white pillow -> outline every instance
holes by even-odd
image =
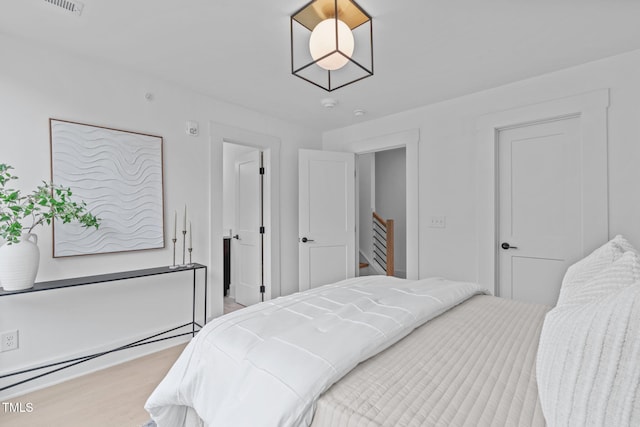
[[[623,249],[624,252],[628,252],[628,251],[636,253],[638,255],[640,255],[640,252],[629,242],[621,235],[617,235],[612,241]]]
[[[628,251],[611,264],[603,269],[590,279],[584,283],[580,283],[574,282],[571,292],[565,294],[565,299],[562,304],[585,304],[603,299],[612,293],[627,287],[636,282],[640,281],[640,257],[634,252]]]
[[[557,306],[547,314],[542,330],[538,351],[536,373],[542,410],[549,427],[560,426],[640,426],[640,259],[637,254],[629,251],[586,283],[578,286],[566,304]]]
[[[612,264],[627,251],[635,251],[631,244],[621,235],[618,235],[594,251],[589,255],[569,267],[563,279],[558,300],[556,305],[562,305],[569,299],[576,288],[585,283],[606,268]]]

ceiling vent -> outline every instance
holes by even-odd
[[[84,5],[83,3],[77,1],[61,0],[46,0],[44,1],[54,5],[62,8],[66,10],[78,14],[76,15],[81,15]]]

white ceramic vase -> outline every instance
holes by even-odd
[[[40,253],[37,244],[37,235],[30,233],[23,233],[20,242],[11,244],[7,243],[0,247],[0,285],[6,291],[14,291],[26,289],[33,287],[39,266]]]

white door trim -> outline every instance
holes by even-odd
[[[209,260],[210,282],[213,290],[209,294],[209,304],[211,308],[212,317],[223,315],[223,249],[222,244],[223,238],[222,219],[223,179],[223,143],[226,142],[258,148],[264,152],[265,179],[264,196],[265,254],[265,301],[279,296],[281,292],[280,285],[280,148],[281,142],[279,138],[250,131],[210,121],[210,153],[209,164],[210,204],[209,208],[210,224],[210,239]]]
[[[478,147],[477,180],[477,194],[478,258],[477,281],[495,294],[497,283],[497,268],[496,246],[498,217],[497,212],[497,134],[501,129],[575,115],[580,116],[580,127],[582,142],[582,170],[587,172],[582,179],[582,194],[583,230],[591,230],[583,234],[582,251],[584,256],[608,239],[608,174],[607,151],[607,109],[609,105],[609,89],[601,89],[592,92],[494,113],[480,117],[476,124]]]

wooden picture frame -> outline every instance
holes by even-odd
[[[163,149],[163,137],[50,118],[51,178],[53,183],[71,188],[75,200],[85,201],[90,212],[101,219],[99,228],[86,228],[77,223],[61,224],[56,221],[53,225],[53,258],[62,257],[164,248]]]

